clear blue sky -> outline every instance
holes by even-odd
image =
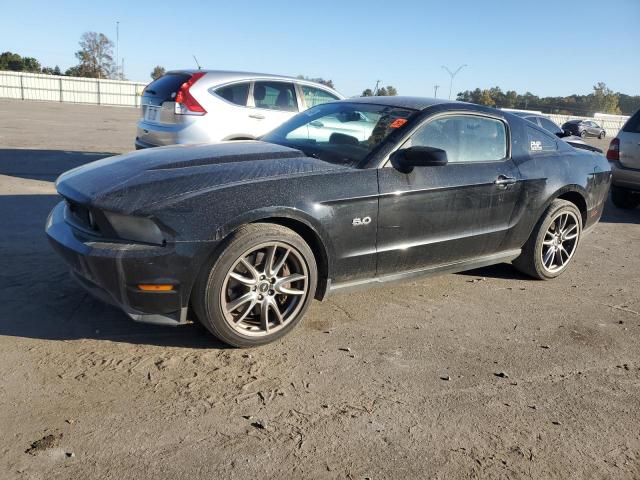
[[[344,95],[356,95],[380,79],[384,85],[393,84],[401,94],[432,96],[434,84],[440,84],[439,96],[448,94],[449,77],[440,65],[452,68],[468,63],[455,79],[454,91],[495,86],[545,96],[589,93],[596,82],[603,81],[613,90],[640,95],[640,0],[506,1],[493,0],[387,1],[269,1],[250,0],[217,2],[141,1],[17,1],[0,0],[4,14],[0,24],[0,49],[38,58],[43,65],[67,68],[77,63],[73,55],[83,31],[99,31],[115,40],[115,22],[120,21],[120,56],[125,58],[125,74],[130,80],[149,81],[149,73],[157,63],[168,69],[194,67],[193,53],[205,68],[242,70],[330,78]]]

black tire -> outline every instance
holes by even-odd
[[[521,255],[513,261],[513,265],[520,271],[534,278],[542,280],[549,280],[562,274],[571,263],[579,244],[582,231],[582,215],[576,205],[568,201],[557,199],[551,203],[534,228],[528,240],[523,247]],[[572,213],[576,220],[577,224],[577,236],[570,256],[563,267],[556,271],[550,271],[544,266],[542,256],[543,242],[548,231],[552,223],[557,217],[566,212]]]
[[[586,138],[587,136],[587,132],[586,130],[582,130],[579,134],[581,138]]]
[[[633,209],[640,206],[640,193],[633,192],[629,190],[619,187],[613,186],[611,190],[611,198],[614,205],[619,208],[624,209]]]
[[[246,225],[240,228],[227,239],[217,254],[205,265],[196,281],[192,296],[192,304],[200,322],[216,337],[227,344],[241,348],[258,346],[276,341],[291,331],[301,320],[314,296],[317,283],[317,268],[314,255],[307,243],[291,229],[275,224],[259,223]],[[305,262],[308,275],[306,296],[300,300],[301,305],[294,316],[277,331],[259,336],[243,335],[231,326],[222,309],[223,301],[221,297],[223,286],[229,272],[245,252],[269,242],[278,242],[294,249]]]
[[[604,131],[602,131],[598,136],[599,139],[604,139],[606,135],[606,132]]]

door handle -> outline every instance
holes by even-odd
[[[260,120],[265,119],[265,117],[263,115],[259,114],[250,114],[249,117],[252,118]]]
[[[512,177],[508,177],[504,175],[500,175],[494,182],[495,185],[505,187],[516,183],[517,179]]]

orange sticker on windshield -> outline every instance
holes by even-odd
[[[389,128],[395,129],[400,127],[407,123],[407,119],[402,118],[398,118],[389,125]]]

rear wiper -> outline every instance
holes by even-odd
[[[149,93],[153,95],[155,95],[157,92],[153,90],[148,89],[145,92],[145,93]]]

